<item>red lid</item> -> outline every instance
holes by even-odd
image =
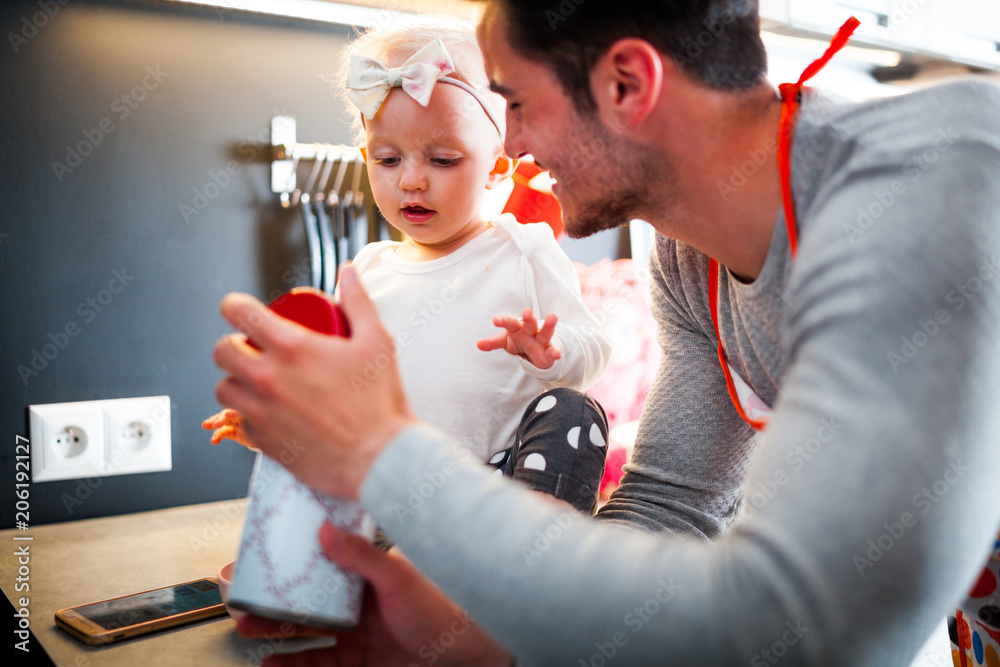
[[[350,337],[350,328],[347,320],[337,305],[324,296],[307,288],[296,288],[278,297],[269,306],[272,311],[279,315],[320,333],[346,337]],[[249,338],[247,343],[256,349],[261,349]]]

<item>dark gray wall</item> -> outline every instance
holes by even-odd
[[[221,376],[210,359],[213,342],[228,330],[217,311],[222,295],[236,289],[265,298],[305,281],[305,242],[295,215],[282,209],[270,191],[266,145],[270,118],[278,112],[297,117],[300,141],[349,142],[343,107],[321,76],[333,70],[337,53],[348,40],[348,28],[167,3],[96,1],[47,2],[51,18],[40,3],[5,0],[0,8],[0,236],[0,284],[4,285],[0,315],[0,489],[0,527],[12,527],[15,436],[28,436],[26,410],[30,404],[168,394],[172,399],[173,471],[92,479],[83,488],[78,481],[33,483],[29,518],[37,524],[239,497],[245,494],[253,456],[234,442],[212,447],[199,421],[218,409],[213,391]],[[66,345],[38,374],[23,378],[17,367],[31,368],[33,353],[51,342],[50,333]],[[126,286],[99,312],[87,302],[102,295],[116,271],[126,275]],[[67,149],[82,142],[97,144],[68,172]],[[224,186],[215,198],[195,201],[196,192],[214,194],[213,173]],[[197,204],[205,208],[186,221],[180,206]],[[57,334],[75,325],[80,333],[66,340]],[[32,31],[25,20],[43,25]]]
[[[306,281],[306,244],[296,214],[282,209],[269,187],[269,121],[276,113],[296,116],[300,141],[350,142],[343,107],[326,81],[351,29],[149,0],[4,0],[0,7],[0,283],[4,286],[0,314],[0,489],[0,528],[14,524],[15,436],[28,436],[27,406],[33,404],[167,394],[172,400],[173,471],[31,484],[30,522],[40,524],[245,496],[253,456],[233,442],[211,447],[199,421],[218,409],[212,392],[221,375],[210,360],[213,343],[229,330],[218,314],[219,299],[228,291],[246,291],[266,299]],[[564,241],[569,256],[583,262],[622,255],[621,234],[614,231],[586,241]],[[54,338],[66,345],[36,374],[21,374]],[[127,284],[105,305],[87,301],[112,296],[106,290],[116,271],[125,275]]]

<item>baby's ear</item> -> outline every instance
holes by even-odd
[[[487,188],[492,189],[511,176],[516,168],[518,161],[509,157],[505,154],[501,153],[496,161],[493,169],[490,173]]]

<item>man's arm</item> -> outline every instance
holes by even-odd
[[[331,494],[358,496],[419,569],[529,665],[594,664],[615,655],[624,664],[772,664],[775,656],[791,664],[885,665],[915,649],[972,582],[1000,521],[1000,463],[995,440],[1000,428],[1000,274],[988,279],[982,263],[1000,251],[1000,157],[982,146],[954,146],[880,222],[886,234],[866,233],[861,249],[844,241],[842,224],[874,188],[888,187],[896,174],[860,169],[815,206],[812,232],[803,239],[796,271],[797,297],[789,317],[789,366],[774,416],[753,464],[750,483],[773,483],[775,495],[715,543],[647,535],[562,514],[523,489],[490,477],[481,466],[465,461],[440,433],[414,426],[390,361],[365,385],[350,384],[381,352],[377,317],[349,272],[344,277],[344,307],[357,333],[350,341],[329,340],[274,321],[259,304],[236,298],[223,308],[234,324],[255,314],[260,355],[228,338],[217,347],[217,361],[234,376],[220,384],[219,399],[244,413],[252,439],[274,457],[287,451],[282,442],[309,443],[285,463],[297,476]],[[933,337],[924,325],[943,308],[947,311]],[[909,363],[894,369],[889,355],[898,351]]]
[[[364,486],[362,499],[413,561],[528,665],[594,664],[614,657],[624,664],[775,664],[904,664],[972,582],[1000,522],[1000,462],[995,443],[1000,424],[1000,270],[990,283],[982,263],[1000,249],[999,159],[976,149],[955,150],[882,220],[889,233],[867,235],[867,248],[844,242],[842,223],[879,182],[865,169],[824,200],[798,258],[797,296],[789,321],[790,364],[772,421],[753,465],[749,483],[773,486],[774,494],[714,543],[641,534],[552,512],[525,492],[458,461],[440,444],[447,439],[430,431],[407,429],[379,458]],[[961,226],[942,223],[956,212],[947,192],[964,192]],[[970,293],[959,308],[960,284]],[[936,330],[928,322],[946,309]],[[892,353],[908,360],[894,368]]]
[[[652,312],[658,323],[657,337],[662,351],[658,370],[643,409],[637,441],[621,484],[597,517],[654,532],[665,530],[714,538],[723,532],[738,514],[745,475],[756,441],[753,429],[739,417],[728,394],[717,352],[717,339],[708,337],[687,313],[668,286],[679,269],[676,244],[660,237],[650,259]],[[707,286],[707,263],[701,273]]]

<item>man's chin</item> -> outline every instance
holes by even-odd
[[[611,212],[606,209],[596,208],[597,213],[581,215],[563,210],[563,225],[567,235],[575,240],[589,237],[601,232],[627,225],[630,219],[626,217],[619,211]]]

